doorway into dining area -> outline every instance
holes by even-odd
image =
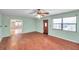
[[[14,35],[22,33],[23,23],[23,21],[18,19],[11,19],[10,29],[11,31],[11,35]]]

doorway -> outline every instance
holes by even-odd
[[[12,19],[11,22],[11,28],[10,26],[11,30],[10,28],[11,32],[11,35],[16,35],[22,33],[23,23],[23,21],[21,20],[16,19]]]
[[[48,20],[43,20],[43,32],[44,34],[48,34]]]

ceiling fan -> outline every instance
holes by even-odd
[[[44,16],[48,15],[50,13],[42,9],[37,9],[37,14]]]
[[[46,16],[50,13],[43,9],[35,9],[31,11],[34,11],[29,14],[37,15],[42,16],[40,17]]]

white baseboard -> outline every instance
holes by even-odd
[[[78,43],[79,45],[79,41],[75,41],[70,39],[68,39],[61,37],[53,35],[49,35],[52,36],[53,36],[66,40],[76,43]]]

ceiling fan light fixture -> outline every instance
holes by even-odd
[[[37,14],[36,17],[38,18],[42,18],[44,16]]]
[[[41,18],[44,17],[38,14],[36,17],[39,18]]]

